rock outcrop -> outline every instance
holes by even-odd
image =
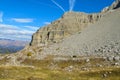
[[[75,12],[66,12],[60,19],[44,27],[43,27],[37,31],[37,32],[33,34],[31,43],[29,44],[33,46],[34,46],[38,45],[36,46],[40,46],[42,44],[47,44],[59,42],[63,40],[65,38],[71,35],[79,32],[79,34],[81,30],[89,25],[94,23],[100,19],[101,18],[101,14],[90,14]]]
[[[89,26],[83,30],[82,29],[81,34],[77,33],[73,35],[68,38],[64,39],[65,40],[60,43],[52,45],[46,48],[45,47],[42,53],[47,54],[59,55],[66,56],[64,55],[71,56],[98,56],[111,57],[109,56],[114,57],[111,59],[115,58],[115,60],[117,60],[116,57],[118,57],[120,58],[120,27],[120,9],[116,9],[114,12],[108,13],[97,22],[96,23]]]
[[[67,12],[59,19],[44,27],[40,28],[37,32],[33,34],[32,39],[30,45],[33,46],[39,46],[45,44],[43,45],[47,45],[53,43],[61,42],[63,39],[76,33],[80,33],[82,29],[83,29],[91,24],[92,24],[98,21],[101,17],[102,16],[106,14],[107,12],[112,11],[120,7],[120,0],[115,0],[117,1],[114,1],[112,5],[103,9],[101,12],[101,13],[92,14],[88,14],[79,12]]]
[[[120,0],[116,0],[112,5],[105,10],[105,9],[100,13],[93,14],[89,14],[77,12],[67,12],[58,20],[40,29],[34,34],[33,34],[31,43],[30,44],[32,47],[36,46],[39,48],[38,46],[41,46],[41,44],[47,45],[52,43],[53,44],[43,48],[40,52],[38,50],[38,53],[46,54],[59,55],[66,56],[64,55],[83,56],[93,55],[106,56],[118,56],[120,52],[120,29],[119,25],[120,21],[119,16],[120,18]],[[112,12],[110,11],[111,9],[112,11]]]
[[[104,8],[101,12],[106,12],[111,11],[120,7],[120,0],[115,0],[112,4],[112,5]]]

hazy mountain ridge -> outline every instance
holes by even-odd
[[[13,40],[9,39],[0,38],[0,53],[13,53],[23,49],[25,46],[26,45],[29,43],[26,41]]]
[[[24,46],[29,42],[25,41],[16,40],[6,39],[0,38],[0,45],[5,46],[11,46],[9,45],[14,46]]]
[[[7,52],[7,54],[14,53],[18,51],[23,49],[25,47],[23,46],[18,46],[20,47],[16,46],[18,47],[14,46],[6,46],[8,47],[4,46],[0,46],[0,53],[6,54]]]

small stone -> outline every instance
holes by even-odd
[[[109,49],[108,52],[111,52],[113,50]]]
[[[120,55],[120,53],[117,53],[117,55]]]
[[[74,66],[70,66],[68,67],[72,69],[73,67]]]
[[[120,50],[116,49],[115,48],[114,53],[119,53],[119,51]]]
[[[98,67],[102,67],[102,65],[100,64],[95,65]]]
[[[110,75],[112,72],[109,72]]]
[[[113,61],[113,57],[107,57],[108,62],[109,61]]]
[[[81,70],[86,71],[89,69],[84,67],[82,68],[81,69]]]
[[[107,58],[108,57],[103,57],[103,60],[106,60]]]
[[[87,64],[89,61],[90,63],[90,59],[86,59]]]
[[[69,66],[64,69],[69,72],[73,71],[74,66],[73,68],[73,66]]]
[[[105,78],[107,77],[107,74],[103,74],[102,77]]]
[[[119,66],[119,63],[114,63],[114,66]]]
[[[120,59],[120,57],[118,56],[117,56],[113,58],[115,62],[116,61],[119,61]]]

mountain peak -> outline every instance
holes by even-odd
[[[114,9],[120,8],[120,0],[116,0]]]
[[[105,12],[109,11],[120,8],[120,0],[115,0],[112,4],[112,5],[104,8],[101,12]]]
[[[65,12],[63,16],[69,16],[82,15],[86,14],[88,13],[81,12],[69,11],[67,12]]]

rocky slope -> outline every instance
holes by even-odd
[[[109,7],[104,8],[101,12],[101,13],[92,14],[88,14],[80,12],[66,12],[61,18],[56,21],[52,22],[51,24],[41,28],[35,33],[33,34],[32,39],[30,45],[33,46],[40,46],[44,44],[45,45],[51,44],[52,43],[61,42],[63,39],[76,33],[80,33],[82,29],[83,29],[91,24],[93,24],[99,20],[100,20],[101,16],[105,15],[108,12],[116,9],[120,7],[120,0],[115,0],[117,1],[114,1],[112,5]]]
[[[66,37],[70,36],[71,35],[81,31],[84,28],[89,25],[94,23],[100,19],[101,17],[101,15],[99,14],[90,14],[75,12],[66,12],[60,19],[56,21],[51,23],[51,24],[44,27],[40,29],[34,34],[33,35],[31,43],[32,46],[36,46],[37,44],[37,46],[42,44],[46,44],[59,42]]]
[[[73,56],[71,55],[84,56],[94,55],[101,56],[115,56],[120,55],[120,35],[120,29],[119,25],[120,21],[119,16],[120,18],[120,11],[119,7],[120,3],[120,0],[116,0],[105,12],[105,8],[101,13],[95,14],[90,14],[75,12],[68,12],[63,15],[60,19],[56,21],[51,23],[51,24],[40,29],[34,34],[33,35],[32,40],[30,45],[31,47],[36,46],[40,46],[36,48],[35,47],[36,52],[32,51],[32,52],[36,53],[52,55],[60,55],[64,56],[66,55]],[[41,49],[41,47],[40,49],[41,44],[47,45],[47,46]],[[29,46],[29,50],[27,47],[26,50],[31,51],[31,49]],[[48,45],[48,44],[52,43],[52,45]]]
[[[108,11],[104,13],[93,14],[89,14],[73,12],[68,12],[63,15],[63,17],[56,21],[51,23],[51,24],[40,29],[34,34],[30,45],[26,46],[23,50],[20,51],[15,54],[10,55],[6,55],[9,59],[10,57],[9,64],[14,65],[12,64],[16,65],[24,62],[28,57],[28,59],[47,60],[59,61],[62,60],[66,61],[69,60],[81,61],[81,60],[85,59],[86,62],[89,62],[91,58],[94,58],[94,61],[98,58],[103,60],[104,58],[104,61],[108,61],[109,59],[109,62],[106,62],[106,63],[102,61],[105,65],[113,65],[113,63],[118,66],[120,63],[120,25],[119,27],[120,21],[120,9],[118,6],[118,8],[111,10],[113,11]],[[45,46],[41,46],[41,44],[48,44]],[[5,57],[1,57],[2,60]],[[99,61],[96,62],[99,63]],[[51,45],[49,44],[52,43]]]
[[[71,36],[71,37],[64,39],[65,40],[61,43],[52,45],[49,47],[44,49],[43,52],[45,54],[63,55],[69,55],[86,56],[92,55],[103,56],[120,56],[120,9],[119,9],[115,10],[115,11],[111,13],[106,13],[108,14],[103,16],[105,17],[102,17],[99,21],[83,30],[82,30],[80,34],[78,33],[76,34]]]

